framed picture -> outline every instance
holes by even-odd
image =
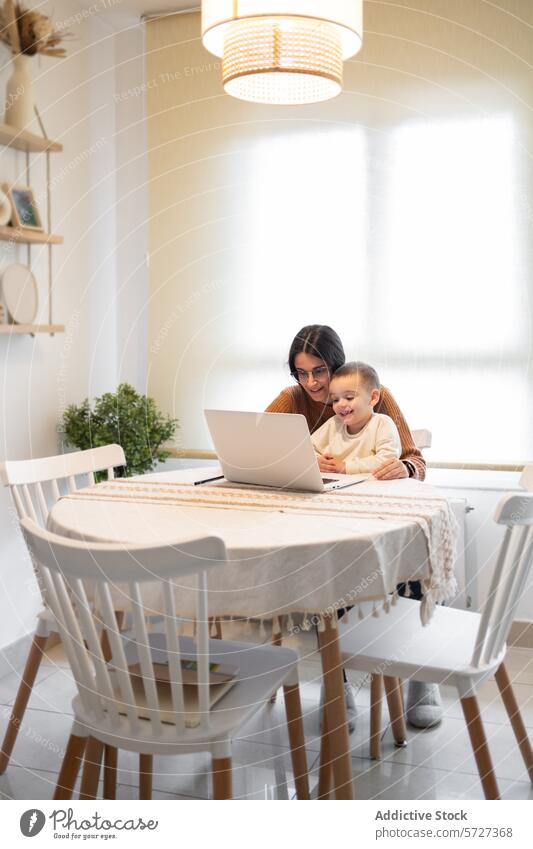
[[[11,186],[4,186],[4,190],[7,194],[11,202],[12,208],[12,226],[24,229],[43,231],[44,229],[41,218],[32,189],[27,187]]]

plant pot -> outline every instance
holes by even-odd
[[[8,125],[16,129],[23,130],[28,129],[34,118],[34,108],[33,85],[29,67],[30,57],[22,54],[18,54],[13,57],[13,70],[7,82],[4,121]]]

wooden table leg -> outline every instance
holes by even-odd
[[[326,720],[329,739],[330,753],[333,769],[335,791],[337,799],[354,799],[352,772],[342,669],[342,664],[335,613],[324,617],[325,626],[323,631],[319,631],[318,635],[321,655],[325,691],[324,714]]]

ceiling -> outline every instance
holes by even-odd
[[[166,13],[200,7],[200,0],[122,0],[118,3],[113,3],[109,2],[100,10],[100,14],[125,12],[139,15],[146,14],[153,14],[159,12]]]

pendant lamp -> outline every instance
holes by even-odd
[[[362,0],[202,0],[202,41],[207,50],[222,59],[223,89],[230,95],[243,100],[260,103],[287,105],[311,103],[331,99],[342,91],[343,61],[358,53],[362,43]]]

